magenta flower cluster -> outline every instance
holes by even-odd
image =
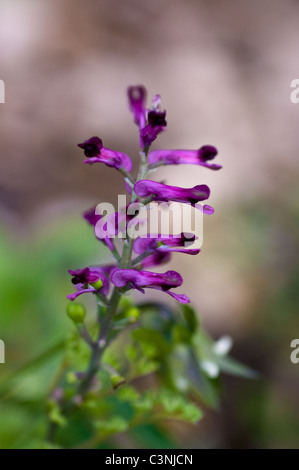
[[[86,164],[103,163],[120,171],[124,176],[127,188],[133,202],[147,203],[153,201],[179,202],[194,206],[199,202],[206,201],[211,194],[208,185],[202,184],[189,188],[177,187],[146,179],[147,174],[152,170],[163,165],[193,164],[202,166],[213,170],[221,169],[221,165],[210,162],[217,156],[217,149],[210,145],[205,145],[196,150],[150,150],[151,145],[166,128],[166,111],[161,109],[161,100],[158,94],[154,97],[150,109],[146,108],[146,89],[142,86],[133,86],[128,89],[129,106],[139,130],[139,142],[141,159],[144,171],[138,172],[138,177],[134,178],[131,173],[133,166],[131,158],[126,154],[106,148],[99,137],[93,137],[77,145],[84,150]],[[182,303],[189,303],[187,295],[174,293],[172,289],[180,287],[183,281],[181,275],[175,271],[167,271],[163,273],[157,273],[145,270],[169,261],[172,252],[180,252],[192,255],[198,254],[200,250],[189,248],[188,244],[195,240],[195,235],[182,233],[175,236],[166,236],[160,233],[156,236],[140,237],[133,240],[128,238],[123,241],[123,252],[119,253],[112,238],[107,236],[100,239],[110,250],[117,263],[111,265],[91,267],[69,271],[76,291],[67,297],[72,300],[84,293],[92,293],[97,295],[100,300],[109,305],[109,293],[112,288],[125,292],[131,289],[136,289],[143,293],[148,289],[155,289],[166,293]],[[83,214],[86,221],[94,227],[101,218],[93,208]],[[205,214],[213,214],[213,208],[206,204],[200,207]],[[118,223],[122,214],[115,213],[112,217]]]

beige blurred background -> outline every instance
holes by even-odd
[[[220,172],[212,172],[200,167],[165,167],[154,174],[155,179],[166,179],[169,184],[187,186],[205,183],[211,187],[211,202],[216,214],[205,218],[203,251],[196,257],[176,255],[170,267],[180,271],[184,278],[183,292],[190,296],[208,329],[215,337],[228,332],[236,339],[236,356],[265,373],[269,382],[268,407],[276,409],[280,401],[291,403],[290,415],[297,407],[299,365],[290,364],[290,340],[299,336],[298,308],[299,196],[298,180],[299,172],[299,106],[290,102],[291,80],[299,77],[298,53],[299,35],[299,2],[294,0],[175,0],[129,1],[63,0],[0,0],[0,77],[6,84],[6,103],[0,105],[0,133],[1,149],[0,172],[0,220],[15,239],[29,239],[41,224],[63,219],[66,213],[78,214],[88,206],[103,201],[115,202],[117,193],[123,193],[122,179],[118,173],[104,166],[82,165],[82,154],[75,144],[93,135],[100,135],[105,146],[128,153],[137,162],[138,155],[137,132],[127,108],[126,87],[131,84],[145,84],[150,97],[160,92],[167,112],[168,130],[155,144],[155,148],[197,148],[205,143],[215,145],[219,150],[218,162],[224,165]],[[256,386],[228,382],[229,397],[224,398],[224,411],[235,424],[228,433],[227,446],[239,440],[242,419],[232,412],[229,400],[236,395],[240,399]],[[297,410],[290,437],[269,437],[261,440],[269,445],[295,445]],[[262,428],[272,416],[265,407]],[[221,434],[218,421],[210,427]],[[224,436],[218,440],[225,446]]]

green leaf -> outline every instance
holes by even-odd
[[[48,405],[49,410],[48,413],[48,414],[50,421],[60,426],[65,426],[66,424],[66,420],[64,416],[61,413],[60,409],[58,405],[55,401],[50,401]]]
[[[134,404],[134,408],[139,412],[146,413],[150,412],[153,409],[155,401],[154,392],[152,391],[147,391],[142,395],[138,398]]]
[[[33,370],[41,366],[46,362],[59,353],[64,349],[65,345],[65,341],[61,341],[53,346],[31,360],[21,366],[13,372],[0,383],[0,386],[6,385],[8,381],[15,378],[19,375],[25,372]]]
[[[159,374],[160,379],[165,386],[176,390],[183,394],[189,393],[192,391],[206,404],[212,407],[216,407],[218,404],[218,393],[215,382],[210,380],[201,368],[194,351],[192,347],[183,344],[176,346],[176,347],[171,355],[166,358]]]
[[[191,331],[184,325],[178,324],[177,324],[173,326],[172,331],[172,336],[174,343],[181,343],[190,344],[192,337]]]
[[[188,358],[186,366],[186,373],[189,380],[192,385],[193,389],[203,401],[203,402],[212,407],[217,407],[219,403],[219,394],[214,382],[210,379],[200,367],[200,364],[195,354],[194,350],[190,348],[188,352]]]
[[[191,332],[193,333],[197,330],[199,325],[198,318],[195,311],[190,305],[186,304],[182,304],[183,315],[186,322]]]
[[[220,369],[220,371],[232,375],[245,378],[256,378],[260,375],[250,368],[244,365],[227,355],[223,355],[215,353],[215,347],[214,349],[215,342],[205,333],[201,331],[195,336],[193,341],[197,355],[200,361],[209,361],[216,364]]]
[[[128,422],[124,419],[121,417],[117,416],[116,416],[109,417],[109,420],[97,420],[95,423],[95,427],[100,433],[105,435],[105,436],[116,433],[126,431],[128,428]]]
[[[227,356],[221,357],[218,356],[218,362],[217,362],[220,367],[221,371],[225,372],[228,374],[235,376],[246,378],[254,379],[259,377],[259,376],[258,372],[257,372],[243,364]]]
[[[180,395],[166,391],[162,391],[158,396],[159,401],[165,412],[169,417],[186,421],[190,422],[195,424],[202,418],[203,414],[201,409],[196,405],[192,403]]]
[[[118,390],[118,398],[123,401],[128,401],[133,403],[139,399],[140,395],[138,391],[133,387],[132,386],[124,385],[123,387]]]
[[[147,328],[139,328],[139,329],[132,331],[132,337],[138,341],[142,343],[150,345],[155,348],[158,357],[159,356],[166,354],[170,351],[171,347],[160,332]]]

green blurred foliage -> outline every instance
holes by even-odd
[[[85,223],[75,223],[70,219],[56,225],[49,226],[29,241],[9,240],[3,232],[0,239],[1,283],[0,301],[2,308],[0,319],[0,332],[6,346],[6,364],[0,367],[1,420],[0,439],[0,448],[41,448],[49,447],[45,439],[47,424],[46,416],[60,426],[59,442],[62,447],[113,447],[115,436],[125,432],[138,445],[145,445],[144,440],[136,430],[140,429],[144,435],[152,436],[145,446],[155,448],[157,440],[171,448],[179,444],[166,432],[168,419],[196,424],[203,417],[203,405],[217,407],[219,394],[219,376],[211,377],[201,366],[201,362],[208,359],[227,372],[250,375],[248,370],[239,364],[235,370],[229,359],[213,353],[214,342],[200,329],[195,312],[188,305],[174,311],[164,304],[143,304],[134,306],[130,297],[124,297],[119,311],[114,320],[114,328],[112,334],[116,339],[106,351],[97,384],[71,418],[67,420],[61,414],[54,394],[61,393],[70,399],[75,396],[77,378],[75,372],[86,370],[90,352],[79,336],[66,314],[66,294],[72,290],[66,270],[94,263],[94,255],[98,252],[97,263],[103,262],[105,253],[101,244],[93,239],[87,244],[85,240],[91,240]],[[92,336],[95,328],[95,307],[86,295],[86,302],[90,313],[86,323]]]
[[[32,237],[27,239],[15,237],[3,231],[0,235],[0,303],[1,307],[0,322],[0,337],[5,343],[6,364],[0,364],[0,392],[1,396],[0,407],[1,422],[0,431],[0,448],[9,448],[19,446],[35,446],[37,437],[44,432],[45,400],[62,359],[67,335],[72,325],[64,312],[67,304],[66,295],[72,288],[67,270],[93,262],[95,255],[99,263],[103,258],[103,247],[96,240],[90,239],[90,230],[84,222],[79,221],[69,218],[54,224],[49,224]]]
[[[132,309],[131,297],[124,297],[118,314],[115,318],[113,334],[116,338],[114,346],[107,349],[104,358],[105,366],[99,374],[99,383],[68,423],[64,423],[56,403],[49,399],[50,392],[62,386],[70,398],[75,392],[75,372],[85,370],[90,350],[79,338],[72,323],[66,316],[66,294],[73,290],[66,270],[109,261],[103,246],[90,236],[90,228],[83,222],[69,218],[46,227],[27,239],[18,239],[3,231],[0,235],[0,338],[4,340],[6,349],[6,363],[0,365],[0,448],[36,448],[49,446],[44,439],[47,427],[46,416],[62,425],[59,437],[61,446],[104,448],[137,447],[160,448],[189,447],[190,426],[195,426],[192,436],[198,435],[199,447],[204,441],[207,424],[216,422],[218,434],[213,442],[208,431],[208,446],[239,447],[297,447],[298,423],[298,383],[294,377],[297,366],[290,363],[290,340],[298,336],[298,265],[299,239],[294,224],[297,208],[290,218],[276,207],[250,205],[232,215],[234,238],[227,244],[227,253],[242,270],[255,295],[248,306],[244,305],[243,316],[247,309],[250,323],[237,342],[238,356],[259,371],[258,381],[225,380],[225,387],[221,386],[219,372],[255,378],[255,373],[227,355],[203,330],[194,311],[189,305],[173,310],[163,304],[144,304]],[[96,313],[93,299],[86,296],[82,300],[88,312],[87,325],[93,335]],[[170,424],[179,423],[180,431]]]

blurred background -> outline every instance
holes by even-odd
[[[0,0],[0,77],[6,84],[6,104],[0,104],[0,133],[1,149],[0,172],[0,337],[6,344],[6,364],[0,364],[1,380],[31,359],[64,339],[71,327],[65,316],[66,296],[71,287],[66,270],[90,263],[107,261],[109,257],[79,215],[83,210],[102,201],[116,202],[116,195],[125,193],[121,176],[104,165],[83,165],[82,152],[75,144],[98,134],[107,147],[127,153],[138,162],[137,132],[127,108],[126,87],[133,84],[145,84],[151,97],[158,92],[167,111],[168,131],[154,144],[154,148],[197,148],[205,144],[215,145],[219,150],[218,162],[224,165],[220,172],[212,172],[200,167],[167,167],[156,172],[152,177],[180,187],[209,184],[215,215],[205,218],[203,250],[196,258],[175,254],[170,268],[181,271],[184,281],[183,292],[191,297],[204,326],[215,339],[227,333],[234,338],[233,356],[260,372],[258,381],[224,378],[221,408],[217,411],[208,411],[197,427],[176,425],[146,444],[146,436],[140,446],[163,447],[171,442],[178,447],[197,448],[283,448],[298,447],[299,427],[299,365],[290,362],[291,340],[299,337],[299,229],[299,158],[299,106],[290,102],[291,80],[298,78],[299,4],[298,0],[208,0],[153,0],[149,2],[137,0],[58,0]],[[17,446],[15,436],[24,429],[30,434],[32,418],[21,405],[45,392],[35,375],[19,383],[20,393],[18,406],[2,399],[0,403],[1,416],[0,447]],[[58,363],[55,359],[47,370],[47,378],[56,372]]]

